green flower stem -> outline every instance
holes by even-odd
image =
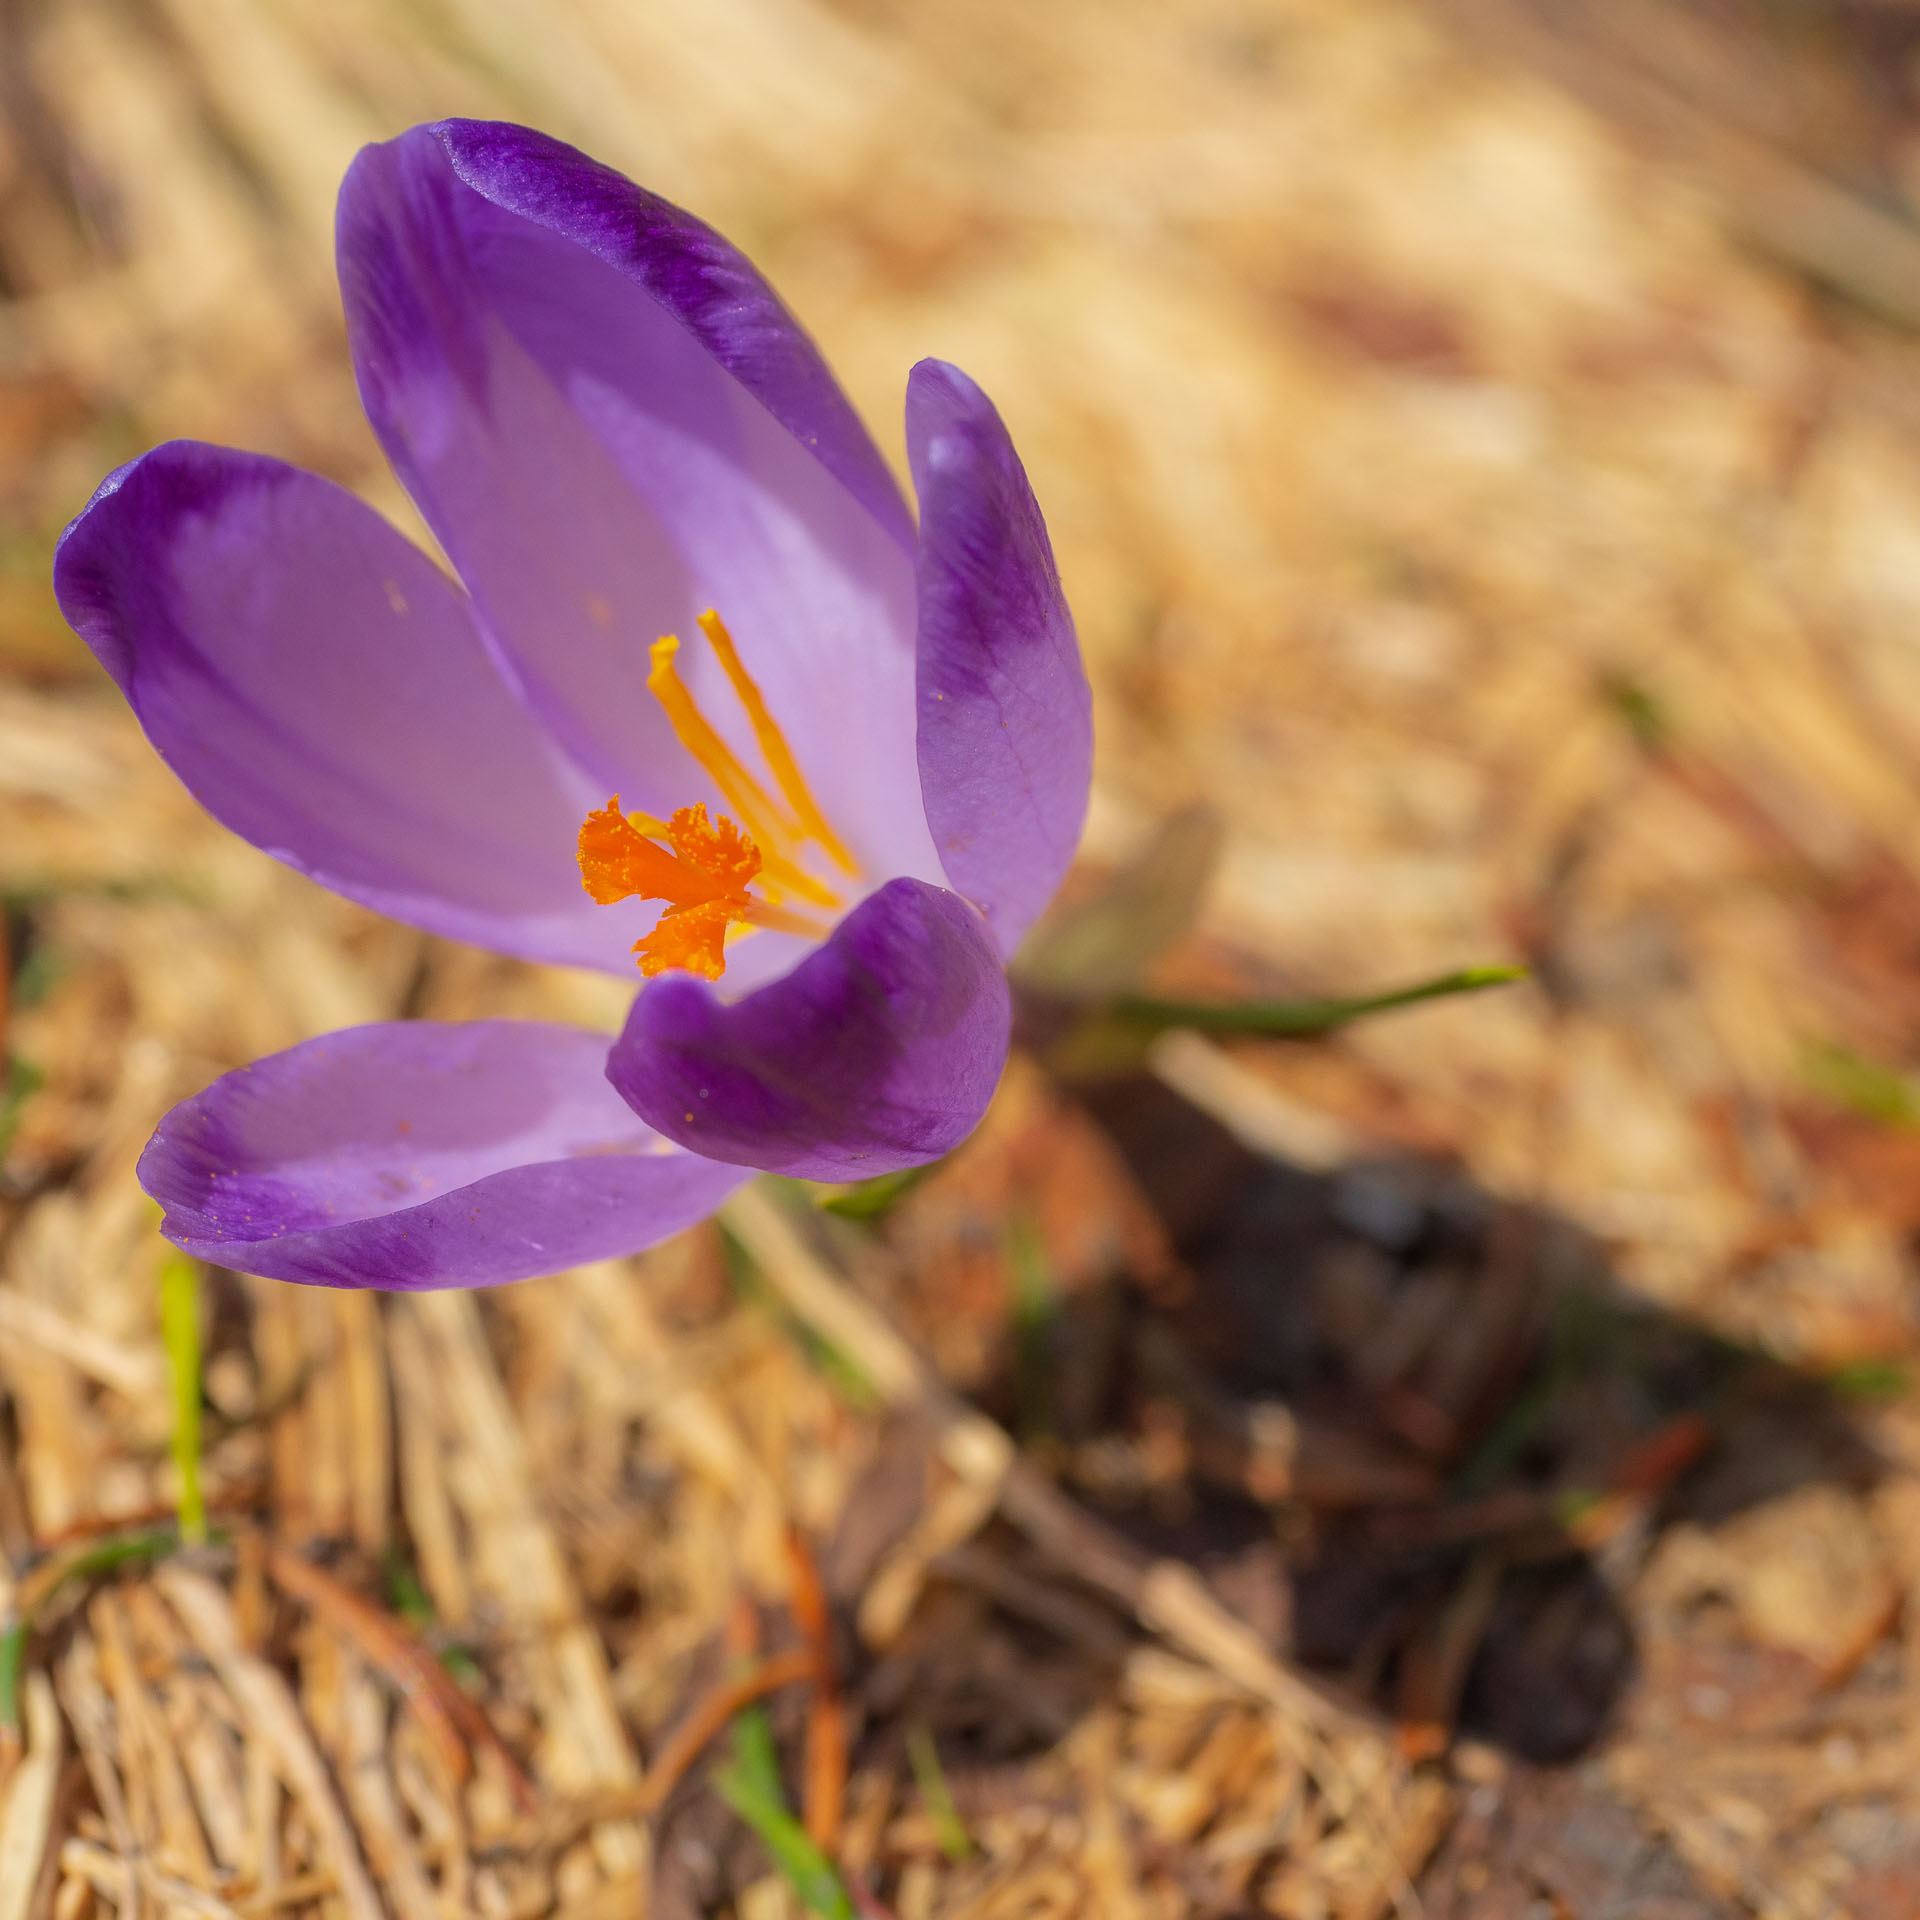
[[[179,1479],[178,1517],[181,1543],[188,1546],[204,1545],[208,1536],[201,1476],[201,1361],[199,1328],[200,1286],[197,1264],[183,1255],[170,1253],[162,1263],[160,1274],[161,1323],[173,1401],[172,1453]]]

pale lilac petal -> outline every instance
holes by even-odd
[[[907,401],[907,447],[922,514],[918,574],[918,756],[926,816],[949,884],[985,911],[1002,954],[1009,954],[1055,891],[1074,856],[1092,780],[1091,697],[1043,519],[1002,421],[981,390],[957,368],[923,360],[910,376]]]
[[[453,119],[436,129],[458,176],[486,199],[582,246],[643,287],[679,319],[717,361],[820,461],[906,549],[912,545],[912,524],[892,474],[811,339],[747,257],[698,219],[551,136],[514,124]]]
[[[663,1134],[712,1158],[823,1181],[857,1179],[927,1162],[959,1144],[983,1114],[1006,1059],[1010,1012],[1006,980],[983,920],[957,895],[904,878],[891,883],[847,915],[828,940],[784,978],[731,1005],[687,975],[667,975],[643,990],[608,1061],[608,1077],[639,1114]]]
[[[898,495],[813,350],[744,261],[704,228],[581,155],[527,130],[451,121],[363,151],[342,186],[339,267],[360,390],[377,434],[472,594],[518,685],[577,760],[630,805],[657,814],[716,795],[645,690],[649,644],[664,631],[682,635],[684,674],[716,725],[750,759],[753,736],[695,630],[696,615],[711,606],[726,620],[824,808],[870,874],[941,873],[920,808],[914,749],[913,570]]]
[[[362,503],[332,484],[266,457],[178,441],[155,450],[111,477],[61,540],[54,579],[63,610],[119,685],[162,756],[207,809],[236,832],[332,889],[416,926],[516,955],[624,969],[633,928],[591,905],[580,885],[573,844],[585,808],[607,797],[587,788],[505,686],[476,633],[465,597],[427,558]]]
[[[450,1025],[395,1023],[335,1032],[230,1073],[167,1115],[139,1162],[140,1184],[165,1208],[165,1233],[186,1251],[220,1266],[306,1284],[412,1290],[509,1282],[639,1250],[705,1217],[745,1174],[673,1147],[644,1125],[606,1083],[604,1037],[547,1023],[495,1021]]]

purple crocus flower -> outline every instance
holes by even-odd
[[[455,581],[352,495],[277,460],[189,442],[164,444],[111,476],[63,537],[54,569],[62,608],[120,686],[157,749],[214,816],[328,888],[424,929],[522,957],[648,975],[617,1041],[546,1022],[386,1023],[330,1034],[227,1075],[165,1118],[139,1166],[176,1245],[218,1264],[293,1281],[412,1288],[504,1282],[642,1248],[700,1218],[755,1168],[838,1181],[919,1165],[956,1145],[984,1112],[1009,1043],[1005,959],[1066,870],[1083,819],[1092,755],[1088,692],[1042,519],[999,416],[966,375],[932,360],[910,373],[905,414],[919,525],[814,346],[748,261],[703,224],[552,138],[511,125],[448,120],[363,151],[342,185],[338,263],[358,385],[375,432],[455,568]]]

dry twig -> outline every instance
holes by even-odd
[[[790,1526],[787,1541],[792,1580],[791,1608],[814,1664],[807,1725],[804,1794],[804,1823],[810,1838],[830,1854],[837,1847],[843,1816],[847,1776],[847,1733],[844,1703],[840,1694],[827,1596],[814,1559],[798,1529]]]

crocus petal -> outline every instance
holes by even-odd
[[[912,525],[892,475],[813,342],[750,261],[706,224],[551,136],[514,124],[455,119],[436,129],[461,180],[493,203],[568,238],[617,268],[678,317],[716,360],[828,469],[905,548],[912,545]]]
[[[907,449],[922,512],[918,571],[918,757],[926,817],[948,881],[985,912],[1002,953],[1009,955],[1065,875],[1081,831],[1092,777],[1091,699],[1043,519],[1002,421],[981,390],[958,369],[930,359],[913,368],[907,394]]]
[[[506,687],[481,642],[464,597],[428,559],[364,504],[331,484],[269,458],[179,441],[160,447],[109,478],[61,540],[54,577],[62,609],[118,683],[161,755],[208,810],[236,832],[334,890],[424,929],[525,956],[625,969],[624,921],[612,922],[582,894],[572,849],[587,790]]]
[[[753,758],[752,734],[693,625],[706,607],[719,610],[822,806],[869,873],[941,875],[919,804],[914,750],[913,569],[905,511],[872,446],[811,346],[745,260],[696,222],[577,152],[523,128],[450,121],[362,151],[341,189],[339,271],[357,377],[374,430],[467,586],[525,695],[577,760],[631,806],[658,815],[717,795],[646,690],[649,643],[667,631],[686,639],[680,666],[694,695],[735,750]]]
[[[710,1158],[821,1180],[856,1179],[923,1163],[959,1144],[983,1114],[1005,1061],[1011,1012],[1006,981],[983,920],[958,896],[913,879],[899,879],[863,901],[791,974],[730,1005],[685,975],[665,977],[642,991],[608,1060],[608,1078],[640,1115],[661,1133]]]
[[[165,1233],[188,1253],[239,1271],[320,1285],[414,1290],[508,1282],[642,1249],[706,1216],[744,1174],[673,1147],[643,1125],[605,1082],[605,1037],[545,1023],[496,1021],[449,1025],[394,1023],[335,1032],[231,1073],[169,1113],[141,1158],[140,1183],[165,1209]]]

